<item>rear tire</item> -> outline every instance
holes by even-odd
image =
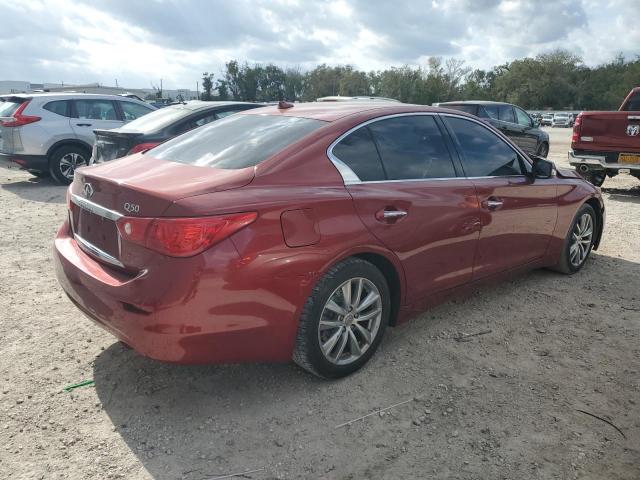
[[[312,291],[305,304],[300,319],[293,359],[299,366],[316,375],[325,378],[340,378],[355,372],[367,362],[379,346],[387,326],[390,314],[390,293],[385,277],[375,266],[368,262],[357,258],[349,258],[332,267],[320,280]]]
[[[555,269],[560,272],[571,275],[579,271],[584,265],[590,254],[597,235],[598,224],[594,209],[589,204],[583,204],[576,214],[572,222],[564,243],[562,254],[559,262]]]
[[[604,182],[606,178],[606,173],[603,169],[602,171],[596,170],[590,170],[585,173],[578,172],[583,176],[583,178],[596,187],[600,187]]]
[[[67,185],[72,182],[75,169],[82,166],[89,165],[90,152],[85,148],[74,145],[62,146],[53,151],[50,156],[49,165],[51,175],[59,184]]]

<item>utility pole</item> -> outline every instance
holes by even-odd
[[[115,82],[116,88],[120,88],[118,86],[118,81],[116,77]]]
[[[160,82],[160,96],[162,99],[163,95],[163,80],[161,77]]]
[[[195,99],[199,100],[200,99],[199,94],[199,84],[197,80],[196,82],[196,86],[197,98]]]

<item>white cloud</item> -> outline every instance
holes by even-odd
[[[640,11],[640,3],[636,1],[559,0],[545,3],[531,0],[484,0],[410,1],[334,0],[324,2],[313,0],[236,0],[232,2],[212,2],[205,0],[158,0],[154,1],[118,0],[103,2],[60,0],[30,0],[25,2],[2,2],[0,8],[0,78],[73,83],[96,82],[113,84],[116,78],[122,86],[146,87],[163,77],[165,88],[193,87],[204,71],[218,73],[226,61],[233,59],[311,68],[319,63],[352,64],[364,70],[379,69],[408,64],[420,65],[427,56],[453,56],[464,60],[472,67],[488,68],[522,56],[529,56],[559,48],[565,48],[583,57],[587,66],[609,61],[620,50],[630,59],[640,52],[640,30],[636,26]]]

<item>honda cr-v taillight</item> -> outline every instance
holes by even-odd
[[[127,155],[131,155],[136,153],[143,152],[152,148],[153,148],[161,143],[159,142],[146,142],[148,143],[144,143],[138,144],[134,146],[128,151]]]
[[[7,120],[0,121],[3,127],[17,127],[25,125],[39,121],[42,118],[38,116],[26,115],[22,115],[24,110],[29,103],[29,101],[21,103],[20,105],[9,119]]]
[[[122,217],[117,222],[117,227],[124,240],[140,245],[168,256],[179,257],[189,257],[200,253],[226,238],[255,221],[257,217],[257,212],[250,212],[204,217],[182,218],[152,218]]]

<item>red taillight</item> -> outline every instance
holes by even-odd
[[[198,254],[255,221],[257,217],[257,212],[251,212],[216,216],[188,218],[149,218],[123,217],[117,221],[117,227],[123,239],[130,242],[135,243],[168,256],[179,257],[188,257]]]
[[[574,123],[572,136],[571,141],[572,144],[578,142],[580,137],[582,118],[582,114],[579,114],[576,119]]]
[[[10,120],[5,120],[0,122],[3,127],[17,127],[39,121],[42,117],[21,114],[29,103],[28,101],[22,103],[12,115]]]
[[[131,148],[127,154],[128,155],[130,155],[148,150],[160,144],[160,142],[150,142],[148,143],[144,143],[138,144]]]

